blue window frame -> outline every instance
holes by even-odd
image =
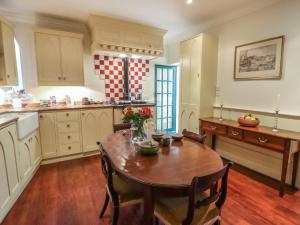
[[[177,66],[155,65],[155,89],[156,111],[156,126],[158,130],[169,132],[176,132],[176,114],[177,106],[176,108],[177,86]]]

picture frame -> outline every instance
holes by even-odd
[[[282,68],[283,58],[284,44],[285,36],[280,36],[241,45],[235,47],[234,64],[234,80],[262,80],[281,79],[282,75]]]

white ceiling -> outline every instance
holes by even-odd
[[[173,35],[183,30],[197,26],[219,18],[223,18],[229,15],[233,15],[238,12],[248,13],[273,3],[281,0],[193,0],[193,4],[190,5],[186,4],[186,0],[1,0],[0,8],[11,11],[24,14],[31,14],[36,13],[78,20],[84,22],[87,20],[89,14],[101,15],[115,17],[154,26],[165,29],[169,31],[168,35]]]

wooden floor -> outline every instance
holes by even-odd
[[[110,210],[108,210],[105,216],[102,220],[98,220],[98,212],[103,200],[104,192],[104,179],[100,172],[99,157],[88,158],[76,160],[50,165],[41,166],[37,173],[4,221],[1,225],[97,225],[99,224],[108,225],[110,221]],[[276,189],[255,180],[235,170],[231,170],[229,180],[229,189],[228,198],[225,204],[222,215],[223,225],[300,225],[300,192],[292,192],[288,194],[283,198],[278,197],[278,193]],[[137,206],[121,209],[120,224],[125,225],[134,225],[142,224],[142,206]]]

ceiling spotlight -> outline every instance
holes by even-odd
[[[187,5],[188,4],[192,4],[193,0],[186,0]]]

